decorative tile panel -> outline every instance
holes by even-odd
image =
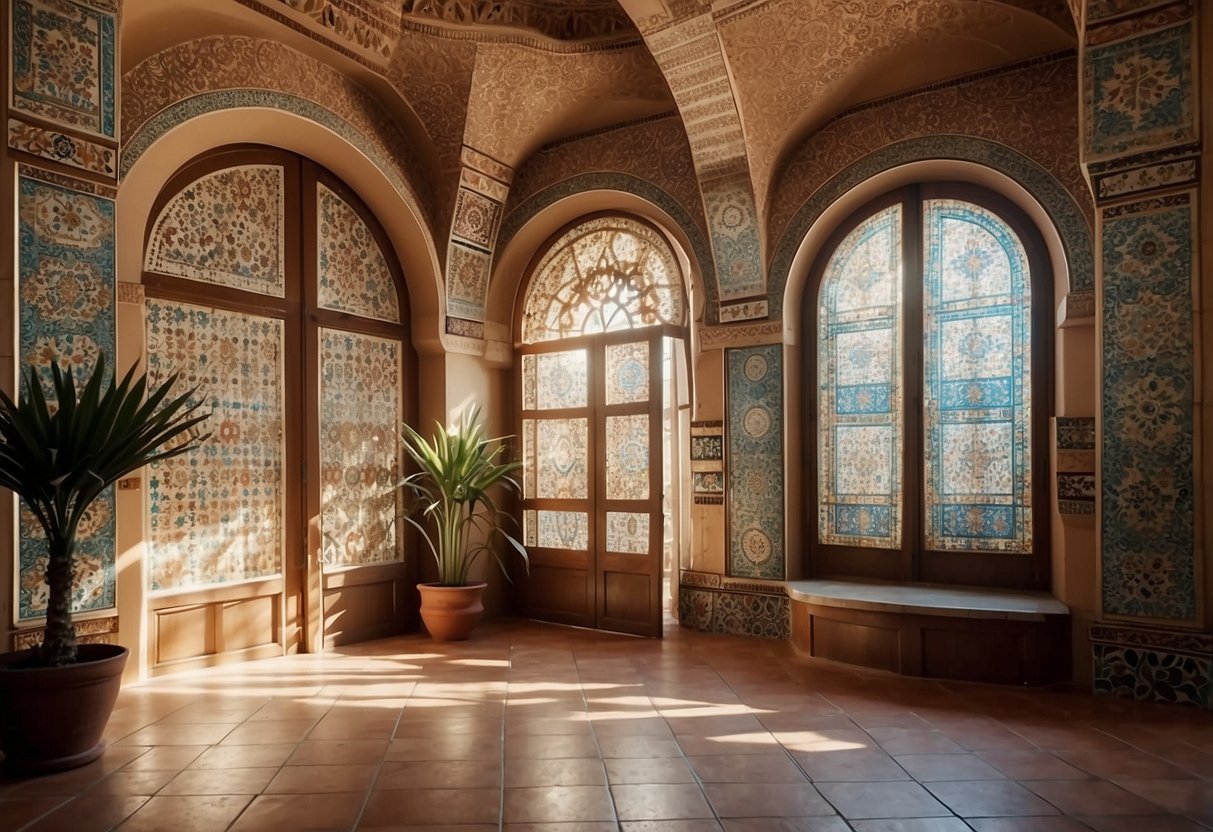
[[[1194,383],[1192,319],[1195,271],[1196,211],[1192,192],[1103,209],[1102,244],[1103,263],[1102,458],[1102,605],[1104,614],[1189,622],[1197,616],[1193,399]]]
[[[318,305],[322,308],[395,323],[400,322],[399,301],[393,275],[382,250],[367,224],[349,204],[336,193],[321,183],[317,183]]]
[[[116,644],[119,631],[119,616],[114,614],[109,616],[79,619],[74,620],[77,642],[82,643],[103,643]],[[40,647],[44,640],[45,628],[38,627],[34,628],[24,628],[12,633],[12,651],[18,651]]]
[[[400,341],[351,332],[320,329],[320,449],[322,562],[331,567],[361,566],[402,560],[403,552],[397,532],[397,518],[402,510],[396,485],[400,475],[399,426],[403,420],[401,388],[403,361]]]
[[[117,151],[101,144],[40,127],[10,117],[8,124],[8,144],[11,148],[90,172],[112,177],[116,175]]]
[[[149,589],[172,590],[272,576],[282,572],[284,443],[283,321],[159,299],[147,300],[147,364],[150,383],[159,383],[176,372],[184,385],[195,386],[211,416],[206,426],[213,434],[196,452],[151,464],[148,477],[149,540],[148,551]]]
[[[174,195],[158,214],[147,244],[145,270],[282,298],[285,290],[284,220],[285,202],[283,167],[273,165],[243,165],[206,174]]]
[[[588,423],[585,418],[569,419],[526,419],[523,423],[524,485],[531,486],[524,495],[528,498],[551,499],[586,499],[588,495],[588,474],[587,461]]]
[[[717,268],[718,289],[721,301],[740,299],[765,292],[766,284],[761,254],[759,228],[754,199],[748,174],[739,177],[704,183],[702,189]]]
[[[1087,0],[1086,20],[1088,25],[1117,17],[1142,11],[1169,3],[1174,0]]]
[[[587,371],[587,353],[585,349],[526,355],[523,360],[524,368],[524,409],[545,410],[567,408],[585,408],[588,402]]]
[[[22,166],[18,180],[17,297],[19,326],[18,345],[22,374],[27,366],[36,366],[49,384],[51,362],[74,374],[79,384],[87,379],[101,351],[106,353],[111,365],[115,354],[115,206],[113,200],[41,180],[42,173]],[[115,604],[114,541],[114,496],[111,488],[95,501],[82,521],[75,558],[74,610],[80,612],[109,608]],[[32,513],[22,503],[19,516],[17,612],[19,621],[44,617],[49,594],[45,578],[46,557],[45,538]]]
[[[829,260],[818,299],[818,448],[819,538],[822,543],[885,548],[900,547],[903,484],[901,470],[902,425],[901,282],[902,219],[900,206],[894,205],[870,217],[849,233]]]
[[[684,581],[679,590],[679,622],[683,626],[706,632],[787,640],[791,636],[790,605],[781,585],[776,585],[770,593],[747,592],[702,586]]]
[[[1206,633],[1157,629],[1128,625],[1094,624],[1090,629],[1094,670],[1094,689],[1096,693],[1129,698],[1191,705],[1213,710],[1213,635]]]
[[[523,512],[524,518],[524,545],[579,551],[587,551],[589,546],[588,516],[585,512],[567,511],[528,510]]]
[[[1088,46],[1085,52],[1083,86],[1085,113],[1085,150],[1089,156],[1102,156],[1190,141],[1196,137],[1196,113],[1193,59],[1193,27],[1191,21],[1116,42]]]
[[[1032,551],[1031,368],[1031,278],[1023,245],[1002,219],[977,205],[953,200],[924,201],[924,370],[925,542],[930,549],[1023,552]]]
[[[727,495],[729,511],[728,575],[782,580],[785,575],[783,445],[783,390],[782,345],[726,350],[727,428],[728,432]]]
[[[621,416],[607,416],[605,420],[606,478],[605,497],[609,500],[645,500],[650,496],[650,430],[648,414],[634,414]]]
[[[606,552],[647,555],[649,551],[650,533],[650,514],[646,512],[636,513],[607,511],[606,516]]]
[[[1057,417],[1055,421],[1056,445],[1055,455],[1058,481],[1057,488],[1058,510],[1063,515],[1091,515],[1095,514],[1096,484],[1095,470],[1096,462],[1095,417]]]
[[[116,138],[115,109],[117,8],[114,3],[101,0],[78,2],[71,0],[13,0],[10,7],[11,105],[13,110],[50,121],[63,127],[112,139]]]
[[[490,250],[496,237],[501,215],[502,205],[477,191],[461,187],[458,191],[452,229],[452,236],[468,244]]]
[[[694,503],[699,504],[722,504],[725,490],[724,479],[724,454],[723,421],[696,421],[691,423],[690,452]]]
[[[488,284],[491,258],[489,253],[452,241],[448,249],[447,288],[447,309],[450,314],[476,321],[482,321],[484,317],[484,299]]]

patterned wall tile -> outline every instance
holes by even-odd
[[[1174,0],[1087,0],[1087,7],[1086,18],[1088,25],[1116,17],[1141,11],[1169,3]]]
[[[783,377],[781,344],[726,350],[727,430],[727,477],[729,528],[728,575],[782,580],[785,574],[783,444]]]
[[[679,590],[679,622],[683,626],[706,632],[787,640],[790,636],[790,604],[780,585],[777,592],[763,593],[735,591],[683,583]]]
[[[116,175],[117,151],[104,145],[60,132],[46,129],[10,117],[8,123],[8,145],[14,149],[84,170],[112,177]]]
[[[1103,209],[1102,255],[1104,264],[1102,394],[1102,565],[1103,611],[1108,614],[1176,621],[1192,620],[1196,616],[1194,475],[1193,470],[1193,302],[1195,205],[1191,192]]]
[[[489,278],[491,255],[483,251],[452,241],[448,250],[447,289],[447,310],[452,316],[477,321],[484,321],[484,300]]]
[[[1095,472],[1096,464],[1095,417],[1055,417],[1057,487],[1057,499],[1059,512],[1063,515],[1094,515],[1097,486]]]
[[[285,235],[283,229],[285,210],[284,169],[277,165],[240,165],[205,174],[172,197],[161,209],[148,240],[144,266],[149,271],[277,297],[285,296]]]
[[[692,421],[690,443],[690,465],[692,473],[693,496],[695,504],[721,504],[725,491],[723,422],[715,421]]]
[[[78,2],[71,0],[13,0],[10,7],[11,105],[13,110],[51,121],[64,127],[110,138],[116,138],[115,109],[117,8],[114,3],[101,0]]]
[[[195,452],[151,464],[148,475],[148,573],[150,590],[176,589],[266,577],[280,573],[283,539],[284,394],[283,389],[284,325],[282,320],[157,299],[148,299],[146,321],[148,374],[154,384],[178,372],[184,385],[197,386],[205,407],[212,414],[206,425],[213,435]]]
[[[735,304],[721,305],[719,317],[721,323],[731,323],[749,320],[766,319],[769,311],[769,305],[766,299],[750,301]]]
[[[723,301],[744,298],[766,292],[765,271],[763,267],[756,209],[748,175],[714,181],[703,184],[703,195],[716,262],[719,297]]]
[[[319,182],[317,186],[318,304],[323,308],[396,323],[400,321],[399,301],[393,276],[383,252],[367,224],[349,204],[336,193]]]
[[[1086,115],[1084,145],[1088,156],[1102,156],[1190,141],[1196,137],[1192,22],[1181,24],[1117,42],[1088,46],[1084,63],[1083,90]]]
[[[48,375],[52,361],[84,381],[102,350],[112,359],[115,353],[114,242],[115,205],[112,200],[33,178],[34,170],[22,167],[18,185],[18,238],[19,352],[23,365],[37,366]],[[114,550],[114,500],[112,488],[94,503],[82,522],[76,557],[75,610],[82,611],[113,607],[115,600]],[[19,554],[18,619],[26,620],[44,616],[48,598],[45,580],[45,540],[31,512],[22,507],[19,528]]]
[[[1093,665],[1093,688],[1095,693],[1142,700],[1191,705],[1203,708],[1213,708],[1213,687],[1210,657],[1182,654],[1146,647],[1096,643],[1092,645]]]
[[[502,204],[469,188],[459,188],[452,225],[452,236],[467,243],[490,250],[495,240],[501,216]]]

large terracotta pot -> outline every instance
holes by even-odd
[[[101,738],[119,692],[122,674],[129,652],[128,648],[106,644],[81,644],[78,663],[63,667],[21,667],[32,655],[32,650],[0,655],[0,749],[5,753],[4,766],[7,773],[21,775],[45,774],[84,765],[98,758],[106,747]]]
[[[421,600],[420,613],[426,628],[432,638],[438,641],[455,641],[467,639],[475,625],[481,618],[484,610],[482,598],[486,583],[481,582],[464,586],[446,586],[433,583],[418,583]]]

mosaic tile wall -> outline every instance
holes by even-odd
[[[1099,694],[1195,706],[1213,710],[1213,635],[1188,632],[1176,632],[1119,625],[1094,625],[1090,632],[1093,648],[1094,691]]]
[[[158,215],[147,243],[145,270],[277,297],[285,296],[285,235],[283,229],[285,209],[284,169],[276,165],[241,165],[204,175],[172,197]]]
[[[691,425],[690,452],[690,466],[692,474],[692,486],[694,503],[698,505],[718,505],[723,503],[725,490],[724,475],[724,442],[722,421],[693,421]]]
[[[317,280],[317,305],[323,308],[395,323],[400,321],[399,301],[394,279],[383,252],[370,229],[354,209],[335,192],[321,183],[317,183]]]
[[[320,329],[320,363],[321,385],[320,420],[322,562],[332,567],[359,566],[400,560],[403,554],[397,532],[397,516],[403,508],[397,487],[400,471],[399,426],[403,420],[401,393],[402,347],[400,341],[355,333]]]
[[[1094,417],[1057,417],[1055,421],[1057,482],[1057,497],[1059,512],[1063,515],[1091,515],[1095,514],[1096,490],[1096,434]]]
[[[727,430],[727,461],[726,465],[729,530],[727,569],[730,576],[779,580],[785,579],[783,445],[783,358],[780,344],[726,350]]]
[[[107,0],[76,2],[72,0],[11,0],[10,11],[11,107],[13,111],[29,115],[82,132],[112,139],[116,137],[115,80],[117,27],[116,4]]]
[[[79,383],[86,379],[102,350],[112,362],[115,353],[114,242],[115,202],[108,197],[75,189],[56,176],[21,166],[18,181],[18,299],[20,371],[36,365],[48,379],[52,361],[75,374]],[[76,557],[76,586],[74,604],[76,611],[106,609],[115,604],[114,543],[114,498],[112,488],[96,501],[82,522]],[[44,616],[48,599],[45,581],[45,541],[32,514],[22,507],[19,528],[18,619],[27,620]]]
[[[177,372],[183,384],[199,387],[198,395],[212,414],[206,425],[213,435],[195,452],[151,464],[148,476],[149,543],[148,548],[149,589],[154,591],[231,582],[280,574],[282,568],[283,512],[282,476],[284,460],[283,321],[158,299],[148,299],[146,323],[148,375],[154,384]]]
[[[447,252],[446,289],[448,315],[456,321],[483,322],[492,259],[513,174],[512,169],[468,147],[463,147],[461,155],[462,167],[451,223]]]
[[[680,579],[679,596],[679,625],[702,631],[734,635],[753,636],[785,640],[790,638],[790,604],[782,585],[747,584],[743,581],[733,581],[715,574],[682,571]]]
[[[1105,613],[1173,621],[1190,621],[1197,616],[1195,545],[1192,303],[1195,235],[1194,194],[1189,192],[1102,209],[1104,277],[1103,283],[1102,438],[1102,535],[1103,609]]]

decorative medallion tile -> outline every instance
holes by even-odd
[[[1129,39],[1087,48],[1084,64],[1083,94],[1086,112],[1084,144],[1088,155],[1103,156],[1190,141],[1195,137],[1195,87],[1193,75],[1193,26],[1191,21]]]
[[[729,521],[728,574],[732,576],[783,579],[785,572],[784,532],[783,436],[783,391],[782,346],[775,345],[726,350],[727,426],[727,492]]]
[[[117,150],[109,147],[61,132],[45,129],[10,117],[8,124],[8,143],[11,148],[83,170],[112,177],[116,175]]]
[[[318,305],[323,308],[395,323],[400,321],[399,302],[393,275],[380,245],[364,220],[339,194],[322,184],[317,183]]]
[[[748,175],[703,184],[703,194],[716,262],[719,296],[722,301],[744,298],[764,293],[766,289],[754,199]]]
[[[117,32],[116,8],[110,3],[87,3],[70,0],[12,0],[10,7],[11,108],[70,129],[115,139],[116,36]]]
[[[489,277],[491,254],[452,241],[448,250],[447,287],[447,309],[452,316],[481,322],[484,317],[484,306]]]
[[[112,363],[115,352],[115,204],[110,199],[32,178],[23,166],[18,182],[18,347],[23,367],[36,366],[48,381],[52,362],[75,374],[79,383],[85,381],[102,350]],[[105,609],[115,605],[113,489],[107,489],[83,517],[76,553],[74,609],[78,611]],[[45,538],[32,513],[22,505],[19,523],[19,584],[17,589],[19,621],[43,617],[49,596],[45,578]]]
[[[502,205],[486,196],[468,188],[461,187],[458,191],[452,228],[452,237],[482,248],[491,250],[496,237],[502,209]]]
[[[1196,616],[1193,390],[1194,384],[1192,314],[1196,238],[1193,194],[1187,193],[1104,209],[1102,257],[1104,261],[1102,395],[1102,602],[1104,614],[1191,622]]]

